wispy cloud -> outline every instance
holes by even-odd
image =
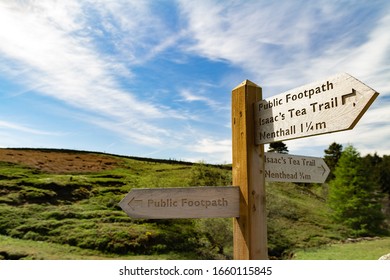
[[[195,94],[188,89],[184,89],[180,91],[181,100],[180,98],[178,101],[189,102],[201,102],[205,104],[213,109],[217,110],[221,108],[222,107],[220,103],[219,103],[213,99],[207,97],[198,93],[196,94]]]
[[[147,6],[137,1],[129,3],[106,1],[94,2],[94,8],[100,14],[104,28],[101,32],[112,32],[111,36],[120,36],[119,40],[115,38],[111,42],[115,48],[114,51],[122,52],[120,57],[130,57],[123,63],[109,53],[101,52],[95,37],[89,37],[93,33],[98,33],[98,29],[94,29],[89,20],[90,14],[85,15],[84,11],[90,3],[86,2],[72,1],[55,2],[51,1],[27,1],[22,5],[16,2],[3,2],[0,6],[0,52],[1,60],[11,62],[15,66],[10,73],[14,79],[23,80],[25,86],[31,88],[35,91],[60,100],[80,109],[97,115],[112,125],[100,124],[106,128],[117,130],[121,123],[121,130],[129,130],[134,135],[143,135],[148,139],[152,138],[152,134],[162,130],[156,126],[151,125],[147,120],[164,118],[183,119],[184,115],[166,107],[161,108],[157,105],[140,100],[132,93],[122,87],[118,77],[124,75],[128,78],[133,77],[130,69],[126,63],[136,63],[138,46],[134,47],[134,53],[130,54],[133,43],[138,42],[139,37],[145,36],[144,30],[134,33],[142,23],[141,18],[153,18],[148,16]],[[139,137],[131,138],[140,141]],[[130,43],[127,38],[133,38]],[[131,49],[124,53],[124,49]]]
[[[57,101],[55,106],[63,106],[67,108],[57,114],[63,117],[68,110],[74,119],[108,131],[133,144],[148,147],[148,153],[158,156],[162,150],[170,150],[192,158],[205,157],[211,161],[231,161],[229,116],[230,104],[230,90],[244,79],[250,79],[263,87],[263,96],[267,97],[340,72],[347,72],[367,83],[380,92],[379,103],[390,93],[390,36],[388,30],[390,26],[390,5],[386,1],[362,3],[327,1],[253,1],[185,1],[147,1],[127,0],[113,1],[97,0],[39,1],[27,0],[23,1],[0,1],[0,79],[5,77],[19,86],[16,94],[7,93],[9,98],[41,95]],[[360,122],[359,133],[367,124],[372,127],[371,134],[379,138],[388,137],[387,132],[380,134],[378,123],[389,118],[388,103],[372,107]],[[2,122],[3,129],[35,133],[44,132],[29,124]],[[298,140],[290,145],[299,149],[314,143],[323,145],[334,137],[325,135],[323,140]],[[106,142],[113,143],[115,138]]]
[[[188,50],[214,60],[223,60],[246,71],[248,78],[262,85],[264,97],[269,97],[292,88],[342,72],[348,72],[371,85],[382,94],[376,102],[380,102],[383,97],[390,94],[389,82],[390,76],[390,33],[386,31],[390,28],[389,5],[376,6],[324,1],[317,2],[297,1],[286,3],[263,1],[250,1],[244,2],[226,1],[224,6],[217,1],[200,1],[194,2],[180,1],[182,12],[188,20],[188,28],[193,37],[193,44],[189,46]],[[389,106],[383,103],[372,107],[353,132],[328,135],[291,141],[287,143],[298,152],[313,147],[317,155],[323,152],[320,148],[330,144],[335,139],[343,143],[347,139],[353,139],[357,146],[366,152],[378,149],[387,152],[388,129],[382,130],[378,124],[390,118]],[[213,147],[212,143],[205,141],[204,146]],[[370,132],[365,132],[370,126]],[[366,146],[371,142],[371,147]]]
[[[64,135],[64,133],[60,132],[46,131],[33,128],[32,128],[28,126],[22,125],[18,123],[3,121],[0,120],[0,129],[5,130],[3,129],[9,130],[13,130],[25,133],[37,135],[57,136]]]
[[[188,49],[212,59],[226,60],[231,63],[248,71],[249,78],[256,77],[256,81],[260,82],[272,90],[270,94],[276,94],[275,90],[293,87],[337,73],[346,71],[359,76],[376,75],[388,69],[389,61],[389,34],[385,31],[389,26],[388,13],[390,9],[390,4],[380,10],[374,10],[369,4],[357,6],[351,4],[325,1],[316,2],[296,1],[282,4],[278,2],[260,1],[248,1],[244,3],[226,0],[225,5],[219,5],[219,1],[180,1],[183,13],[188,19],[190,31],[195,41]],[[367,38],[362,35],[361,30],[369,34]],[[373,30],[367,30],[368,26]]]

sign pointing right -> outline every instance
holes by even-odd
[[[265,154],[265,181],[286,182],[318,183],[324,183],[330,172],[330,169],[322,158],[314,157],[301,156],[269,152]]]
[[[378,95],[378,93],[374,90],[347,73],[343,73],[329,78],[323,81],[312,83],[286,92],[258,102],[255,105],[256,145],[299,138],[352,129],[360,119]]]

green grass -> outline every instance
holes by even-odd
[[[126,260],[158,260],[181,259],[192,259],[193,256],[186,254],[170,254],[148,255],[130,255],[104,254],[97,250],[82,249],[78,247],[65,244],[65,245],[54,243],[40,241],[22,240],[0,235],[0,260],[5,258],[17,260],[93,260],[110,259],[117,260],[121,259]]]
[[[102,258],[147,259],[232,259],[232,219],[184,219],[162,220],[132,220],[118,207],[118,203],[132,188],[156,188],[202,186],[224,186],[231,185],[231,167],[157,160],[120,157],[120,163],[114,169],[95,172],[57,174],[47,173],[21,165],[0,162],[0,252],[6,252],[5,256],[20,256],[33,259],[98,259]],[[267,183],[268,245],[271,258],[290,258],[294,252],[298,257],[303,249],[314,248],[342,240],[348,237],[346,229],[331,221],[325,199],[327,190],[325,185],[298,185],[290,183]]]
[[[389,237],[385,238],[382,238],[378,240],[362,241],[355,243],[338,244],[334,244],[317,248],[304,249],[296,251],[294,259],[301,260],[378,260],[382,256],[390,253],[390,238]]]
[[[268,234],[269,248],[271,255],[281,256],[285,258],[289,258],[294,250],[301,248],[316,247],[333,242],[337,240],[341,240],[346,237],[345,229],[340,225],[333,223],[328,214],[329,212],[323,196],[319,195],[326,186],[305,186],[288,183],[269,183],[267,186]]]
[[[215,243],[211,237],[206,237],[205,230],[199,221],[191,220],[131,220],[117,204],[132,188],[150,188],[185,187],[197,182],[193,174],[203,169],[213,175],[218,174],[216,183],[229,176],[229,171],[216,167],[198,167],[188,164],[146,161],[127,158],[123,158],[120,165],[114,169],[95,173],[69,174],[50,174],[19,165],[4,163],[0,163],[0,174],[4,174],[0,179],[0,234],[18,240],[71,246],[75,248],[91,250],[99,252],[98,256],[114,254],[124,257],[149,255],[153,258],[185,258],[190,254],[192,259],[215,258],[230,258],[226,255],[222,256],[211,247],[224,247]],[[46,255],[42,257],[56,260],[57,256],[50,257]],[[14,243],[16,253],[20,243]],[[5,244],[0,242],[0,252]]]

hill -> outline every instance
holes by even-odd
[[[225,186],[231,184],[231,167],[227,165],[218,166],[174,161],[129,157],[82,151],[43,149],[0,149],[0,236],[0,257],[21,256],[20,258],[68,258],[66,252],[73,250],[80,253],[72,258],[82,258],[83,252],[90,257],[95,253],[97,258],[162,258],[185,259],[228,259],[232,257],[232,227],[231,219],[132,220],[116,204],[133,188],[152,188],[202,186]],[[307,248],[335,242],[346,237],[343,227],[330,221],[325,203],[326,185],[312,185],[280,183],[267,184],[267,198],[269,254],[271,258],[290,258],[297,249]],[[55,245],[59,252],[43,256],[32,252],[26,248],[33,248],[35,242]]]

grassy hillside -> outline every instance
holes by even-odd
[[[231,184],[231,171],[229,166],[218,166],[172,161],[132,158],[96,153],[61,150],[0,149],[0,258],[28,258],[59,259],[107,258],[202,259],[228,259],[232,257],[232,219],[135,220],[128,217],[116,204],[133,188],[152,188],[202,186],[223,186]],[[345,232],[342,227],[330,221],[324,198],[326,186],[310,186],[281,183],[267,184],[267,194],[269,255],[273,258],[290,258],[297,249],[318,246],[346,238]],[[44,244],[56,244],[46,253]],[[45,253],[40,254],[33,250],[35,246]]]
[[[390,251],[390,237],[385,237],[383,238],[375,238],[367,240],[363,240],[358,242],[353,242],[333,244],[316,248],[303,249],[297,250],[295,254],[294,259],[301,260],[378,260],[382,256],[387,255]]]

